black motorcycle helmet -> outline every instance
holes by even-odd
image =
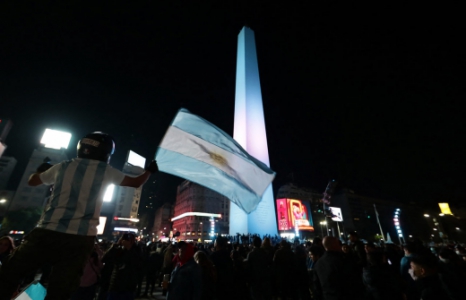
[[[109,135],[105,133],[101,132],[94,132],[89,134],[88,134],[78,142],[77,149],[77,157],[102,161],[109,163],[111,155],[114,153],[115,148],[115,144],[113,138]]]

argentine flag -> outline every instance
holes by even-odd
[[[45,297],[47,293],[46,289],[38,282],[36,281],[31,284],[20,294],[14,299],[17,300],[44,300]]]
[[[250,155],[231,137],[222,130],[211,123],[185,109],[180,109],[166,133],[157,150],[156,159],[160,171],[181,177],[209,188],[225,196],[247,213],[252,212],[258,205],[264,192],[275,177],[275,172],[261,162]]]

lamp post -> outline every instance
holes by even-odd
[[[328,223],[326,221],[322,221],[320,222],[321,228],[322,239],[324,237],[323,230],[323,225],[326,225]]]

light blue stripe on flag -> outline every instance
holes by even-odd
[[[226,196],[247,213],[252,212],[258,205],[265,190],[273,180],[275,173],[264,164],[248,154],[238,143],[218,127],[199,117],[190,113],[186,109],[181,109],[167,131],[156,153],[156,159],[160,170],[186,179],[204,186]]]
[[[38,282],[35,282],[30,285],[19,295],[14,299],[17,300],[44,300],[45,297],[47,293],[46,289]]]

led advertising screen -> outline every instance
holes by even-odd
[[[144,157],[130,150],[128,156],[127,162],[132,165],[140,167],[144,169],[146,160]]]
[[[297,227],[298,230],[305,230],[314,231],[310,207],[309,203],[294,199],[283,198],[276,200],[277,204],[277,210],[278,226],[280,231],[289,230],[293,230]]]
[[[343,222],[343,218],[341,208],[337,207],[329,207],[330,210],[332,214],[332,220],[338,222]]]
[[[97,232],[98,230],[97,234],[99,235],[102,235],[104,233],[104,229],[106,224],[107,217],[104,217],[100,216],[99,219],[99,225],[97,227]]]

